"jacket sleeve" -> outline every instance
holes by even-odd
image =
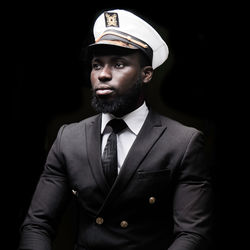
[[[211,241],[211,232],[213,217],[213,212],[212,192],[209,165],[206,161],[204,151],[204,138],[201,132],[194,131],[188,143],[179,168],[176,180],[176,184],[173,201],[173,207],[174,229],[175,239],[169,249],[170,250],[200,250],[207,249]]]
[[[70,190],[66,174],[64,159],[60,149],[60,142],[64,127],[61,127],[59,131],[56,139],[49,152],[45,166],[32,199],[27,215],[21,228],[21,235],[19,249],[32,250],[50,250],[52,240],[55,236],[57,225],[69,200],[70,194]]]

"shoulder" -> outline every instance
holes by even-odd
[[[186,125],[181,122],[167,116],[162,115],[152,110],[150,112],[154,119],[158,119],[162,125],[166,127],[165,133],[167,136],[175,141],[181,140],[179,141],[188,140],[189,140],[194,137],[204,137],[203,132],[196,128],[191,126]]]
[[[192,133],[194,132],[198,132],[202,133],[201,131],[194,127],[186,125],[183,123],[167,116],[160,114],[157,112],[153,110],[150,110],[151,116],[155,118],[153,119],[158,119],[161,121],[162,125],[167,126],[168,129],[179,132],[183,132],[182,131],[186,133],[188,132]]]
[[[90,125],[96,122],[100,119],[101,115],[99,114],[87,118],[77,122],[66,124],[62,125],[59,130],[58,134],[59,136],[63,135],[65,136],[70,135],[76,135],[83,132],[86,125]]]

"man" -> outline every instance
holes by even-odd
[[[77,230],[75,249],[80,250],[128,250],[132,249],[141,250],[149,249],[162,250],[183,250],[206,249],[210,241],[211,219],[211,192],[209,172],[204,157],[203,149],[204,145],[202,133],[194,128],[188,127],[156,113],[146,104],[143,93],[143,88],[152,78],[154,69],[160,66],[168,57],[168,47],[154,28],[133,13],[123,10],[112,10],[102,13],[97,19],[94,26],[95,43],[88,46],[88,55],[91,65],[90,77],[93,91],[92,105],[100,114],[77,123],[62,126],[48,156],[45,166],[23,225],[20,249],[45,250],[51,249],[51,241],[55,235],[58,222],[68,201],[74,196],[78,205]]]

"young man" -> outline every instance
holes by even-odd
[[[152,78],[154,69],[161,65],[168,57],[168,47],[153,27],[132,13],[124,10],[113,10],[102,13],[96,20],[94,28],[95,43],[89,46],[88,55],[91,65],[90,77],[93,91],[92,105],[100,114],[77,123],[62,126],[50,151],[27,216],[23,224],[20,249],[41,250],[49,250],[61,215],[67,203],[74,196],[78,205],[77,232],[75,250],[127,250],[164,249],[177,250],[206,249],[210,241],[211,221],[211,192],[209,171],[205,162],[203,150],[204,145],[202,133],[194,128],[188,127],[166,117],[161,116],[148,107],[144,99],[143,88]]]

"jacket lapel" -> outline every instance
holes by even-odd
[[[100,189],[105,193],[103,194],[107,195],[109,191],[109,187],[107,183],[104,175],[102,170],[101,157],[101,133],[100,135],[101,127],[101,115],[98,115],[91,121],[87,124],[86,123],[85,130],[87,147],[87,151],[92,174],[97,183],[100,187]]]
[[[104,203],[99,212],[101,212],[106,205],[113,201],[118,194],[122,192],[132,177],[141,163],[143,161],[147,154],[166,128],[166,125],[162,125],[161,121],[160,116],[155,113],[151,110],[150,111],[147,118],[143,126],[131,148],[127,156],[119,174],[106,199]]]

